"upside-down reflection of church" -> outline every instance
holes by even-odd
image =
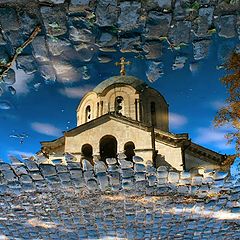
[[[188,134],[174,134],[169,132],[169,119],[168,104],[162,95],[142,81],[135,77],[122,75],[112,77],[102,82],[83,97],[77,109],[77,127],[65,132],[63,136],[55,140],[48,142],[41,142],[43,152],[48,154],[50,159],[60,159],[66,152],[74,155],[77,161],[88,159],[93,165],[96,158],[104,161],[108,158],[113,158],[119,153],[125,153],[127,160],[131,160],[134,155],[142,157],[145,161],[152,160],[155,166],[166,165],[178,170],[188,170],[192,168],[198,167],[219,168],[225,160],[225,156],[205,148],[194,143],[189,139]]]

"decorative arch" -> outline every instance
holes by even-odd
[[[78,121],[77,124],[78,126],[82,124],[86,123],[86,109],[89,105],[91,109],[91,120],[93,120],[96,116],[96,105],[95,107],[97,100],[98,102],[98,98],[95,92],[90,92],[85,95],[84,96],[80,102],[78,107],[77,110]]]
[[[124,146],[124,152],[127,157],[127,160],[132,161],[132,157],[135,156],[135,151],[134,153],[135,145],[132,141],[128,141],[130,142],[126,142]]]
[[[102,161],[105,161],[107,157],[108,158],[116,158],[117,154],[117,140],[114,136],[110,135],[104,135],[100,140],[99,146],[100,148],[100,157]]]

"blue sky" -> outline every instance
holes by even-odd
[[[7,160],[7,155],[20,153],[31,154],[37,152],[40,148],[40,141],[48,140],[52,140],[60,136],[62,132],[72,128],[76,126],[76,109],[84,93],[90,90],[103,80],[114,75],[119,75],[119,70],[114,64],[122,55],[133,63],[127,67],[127,74],[136,76],[144,80],[150,85],[162,93],[170,106],[170,131],[176,133],[189,133],[190,137],[193,141],[218,152],[230,154],[234,152],[234,146],[226,145],[226,140],[223,135],[230,130],[226,127],[220,129],[216,129],[211,125],[218,108],[223,105],[226,97],[226,90],[219,80],[224,74],[224,70],[217,70],[216,67],[223,63],[224,58],[235,43],[235,40],[215,39],[210,49],[208,58],[196,62],[191,55],[191,47],[186,47],[179,51],[172,51],[165,47],[161,59],[164,74],[153,83],[149,82],[146,73],[149,73],[149,66],[152,62],[137,58],[133,53],[123,54],[119,52],[110,54],[114,61],[105,64],[101,64],[96,61],[85,64],[81,64],[77,67],[83,70],[83,65],[86,66],[89,77],[84,76],[76,71],[69,71],[66,66],[62,66],[63,72],[66,71],[63,75],[59,76],[58,80],[51,84],[46,84],[38,72],[33,75],[27,75],[21,70],[17,70],[17,79],[14,86],[17,92],[15,96],[5,92],[0,98],[0,102],[9,103],[10,109],[0,109],[0,158]],[[187,59],[185,65],[182,69],[172,70],[172,64],[176,56],[183,56]],[[18,138],[9,137],[16,134],[25,134],[29,136],[23,140],[22,144]]]

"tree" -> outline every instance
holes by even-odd
[[[225,76],[221,78],[222,83],[224,84],[226,88],[228,93],[228,97],[226,100],[226,105],[219,110],[214,120],[214,126],[218,127],[226,125],[230,125],[234,130],[230,133],[226,134],[226,138],[227,138],[229,143],[235,142],[236,153],[232,156],[232,161],[238,157],[240,157],[240,53],[233,52],[230,56],[228,60],[225,64],[224,67],[227,72]]]

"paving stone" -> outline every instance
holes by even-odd
[[[49,51],[53,56],[57,56],[61,55],[64,51],[67,51],[70,45],[70,42],[66,40],[62,40],[58,38],[54,38],[48,37],[46,43],[47,41],[47,44]]]
[[[33,55],[36,59],[37,60],[41,62],[45,62],[49,61],[48,52],[46,44],[45,37],[43,36],[37,36],[31,44],[33,48]]]
[[[93,44],[95,41],[95,37],[93,32],[90,31],[92,30],[81,28],[77,28],[73,26],[70,26],[69,35],[70,40],[75,43],[79,43],[81,42],[88,43],[92,42]]]
[[[146,172],[146,168],[144,164],[140,163],[135,163],[134,166],[134,171],[137,172]]]
[[[146,59],[151,60],[158,60],[162,55],[162,45],[160,41],[149,41],[144,44],[143,49],[146,54]]]
[[[19,11],[18,14],[20,25],[21,33],[27,37],[27,36],[31,36],[30,35],[36,27],[37,26],[41,25],[40,24],[39,20],[34,13],[32,13],[25,11]]]
[[[151,82],[153,83],[154,82],[160,79],[164,73],[163,70],[163,63],[160,61],[150,61],[146,64],[148,65],[148,69],[146,73],[147,79]],[[157,54],[157,53],[158,52],[154,53]]]
[[[194,58],[196,60],[200,60],[208,56],[208,53],[211,41],[209,40],[203,40],[199,41],[193,42],[193,46]]]
[[[101,172],[97,174],[97,179],[99,183],[100,187],[101,190],[104,191],[109,189],[109,183],[108,176],[105,174],[107,173]]]
[[[55,167],[53,165],[47,164],[40,164],[39,166],[41,170],[43,175],[46,176],[52,176],[57,174],[56,171]]]
[[[16,10],[13,8],[8,7],[6,8],[0,8],[0,21],[2,28],[5,32],[12,30],[19,30],[20,26],[19,21]]]
[[[96,15],[96,24],[102,27],[106,26],[110,26],[114,25],[117,21],[118,15],[117,1],[115,0],[100,0],[97,5],[95,13]]]
[[[108,165],[112,165],[117,163],[116,159],[114,158],[106,158],[106,162]]]
[[[94,170],[96,174],[101,173],[106,173],[107,167],[104,162],[100,161],[97,161],[94,166]]]
[[[169,172],[168,175],[168,181],[171,183],[178,183],[179,179],[179,173],[177,172]]]
[[[214,7],[210,6],[211,7],[207,7],[201,8],[199,10],[199,16],[202,17],[206,18],[207,20],[208,25],[209,27],[212,23],[213,17]]]
[[[140,29],[141,30],[144,26],[145,24],[143,19],[142,22],[140,16],[139,12],[141,8],[141,3],[137,2],[133,2],[123,1],[125,2],[120,2],[119,9],[120,7],[120,15],[119,15],[117,23],[120,30],[123,31],[135,31]]]
[[[121,38],[121,47],[120,51],[124,53],[127,52],[134,52],[136,53],[141,51],[141,40],[139,36],[131,38]]]
[[[62,8],[61,8],[57,6],[51,7],[43,6],[45,7],[41,7],[40,12],[41,10],[42,17],[46,31],[49,35],[54,36],[59,36],[63,35],[67,32],[66,21],[66,15]]]
[[[93,166],[91,164],[88,160],[85,159],[83,160],[82,161],[83,170],[85,171],[89,171],[93,170]]]
[[[46,84],[53,84],[56,80],[56,74],[55,70],[51,64],[42,64],[44,65],[40,65],[40,73],[44,80]]]
[[[169,35],[171,43],[175,45],[176,46],[180,45],[182,43],[189,43],[190,39],[190,35],[191,23],[190,21],[179,21],[171,25],[171,26]]]
[[[101,32],[101,34],[98,40],[97,39],[97,44],[101,47],[111,47],[117,44],[117,37],[110,33],[106,32]]]
[[[133,156],[133,162],[136,163],[142,163],[144,161],[143,158],[142,158],[138,156]]]
[[[37,65],[33,56],[31,55],[20,55],[19,57],[18,55],[17,62],[17,68],[20,69],[25,70],[23,71],[27,74],[32,74],[37,71]]]
[[[69,7],[69,11],[72,12],[77,12],[85,7],[87,8],[90,2],[90,0],[71,0]]]
[[[224,15],[226,16],[221,16],[219,19],[219,30],[218,34],[220,37],[231,38],[236,36],[236,16],[234,15]]]
[[[128,169],[133,167],[133,163],[129,161],[123,159],[121,160],[122,159],[118,160],[118,161],[120,165],[121,169]]]
[[[164,37],[168,36],[168,33],[172,17],[171,14],[163,14],[157,11],[152,11],[150,12],[149,12],[147,21],[146,26],[146,32],[144,35],[146,38],[151,40],[160,39],[160,37]]]

